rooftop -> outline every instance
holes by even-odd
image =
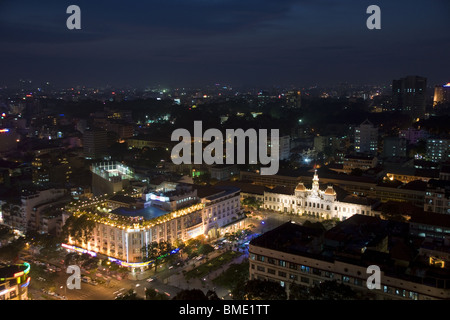
[[[159,217],[168,213],[170,211],[166,211],[154,206],[149,206],[149,207],[138,209],[131,209],[123,207],[118,208],[112,211],[111,212],[111,213],[123,216],[130,217],[138,217],[142,216],[145,220],[151,220]]]
[[[289,222],[287,222],[274,229],[263,234],[262,235],[251,240],[250,244],[253,245],[288,253],[295,254],[316,253],[319,249],[314,240],[321,237],[324,231],[320,229],[307,227]]]

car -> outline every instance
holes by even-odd
[[[173,266],[169,266],[169,269],[173,269],[175,267]]]
[[[149,278],[145,281],[150,282],[154,281],[154,278]]]

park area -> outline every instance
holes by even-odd
[[[235,251],[228,251],[220,255],[185,273],[185,279],[187,280],[195,278],[201,278],[216,270],[225,265],[234,259],[243,254]]]

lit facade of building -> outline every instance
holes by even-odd
[[[355,136],[354,146],[355,152],[359,153],[363,153],[367,154],[376,155],[378,150],[378,128],[373,125],[369,120],[365,120],[365,121],[355,128],[355,133],[354,138]]]
[[[21,204],[8,203],[3,206],[3,219],[5,224],[24,233],[33,227],[32,221],[33,223],[35,212],[37,207],[45,203],[49,204],[60,199],[66,195],[66,189],[49,189],[40,191],[27,193],[22,195],[20,200]]]
[[[70,237],[68,243],[63,245],[66,249],[73,250],[79,249],[92,255],[99,254],[110,258],[110,260],[120,263],[123,266],[142,270],[151,263],[142,261],[142,248],[152,242],[160,242],[165,241],[173,243],[177,239],[184,241],[197,236],[203,233],[202,214],[203,204],[198,204],[172,212],[166,212],[155,208],[147,209],[145,212],[141,211],[128,210],[122,209],[109,213],[102,214],[98,212],[82,211],[75,211],[71,213],[76,216],[87,215],[96,222],[91,238],[87,243],[83,242],[79,243]],[[147,214],[147,219],[138,214]]]
[[[70,165],[67,157],[61,154],[60,155],[56,155],[52,153],[46,153],[35,157],[32,162],[32,178],[33,184],[39,185],[43,185],[47,183],[58,183],[62,185],[69,182],[70,175],[72,174],[72,169]]]
[[[233,232],[242,227],[242,223],[239,219],[241,213],[240,200],[240,189],[233,187],[224,187],[224,190],[204,198],[200,201],[204,204],[203,217],[204,233],[213,238],[219,237],[227,232]]]
[[[445,214],[450,214],[450,181],[433,179],[428,181],[425,196],[424,211],[431,212]]]
[[[90,204],[84,204],[80,201],[67,207],[64,221],[71,215],[79,216],[86,215],[97,223],[89,241],[80,243],[70,238],[68,243],[63,245],[66,249],[103,255],[116,262],[133,270],[143,270],[152,262],[143,262],[142,257],[142,248],[153,242],[169,242],[173,244],[178,240],[185,241],[200,235],[206,235],[214,237],[229,231],[235,231],[242,226],[243,222],[238,219],[241,213],[240,204],[240,190],[236,188],[222,188],[218,190],[210,190],[207,195],[197,196],[197,191],[191,186],[181,184],[174,190],[167,189],[144,193],[141,198],[144,202],[143,207],[136,209],[123,206],[117,208],[118,198],[111,202],[106,199],[94,198]],[[111,210],[111,204],[115,209]]]
[[[355,169],[359,169],[365,171],[371,168],[377,167],[378,161],[377,157],[373,156],[355,155],[346,155],[343,160],[343,171],[346,173],[350,173]]]
[[[111,194],[118,192],[122,190],[129,185],[130,181],[134,179],[134,170],[127,166],[119,162],[109,161],[111,162],[103,162],[94,164],[91,166],[92,178],[92,191],[94,195]]]
[[[450,82],[444,85],[435,86],[433,101],[433,107],[435,107],[442,103],[442,104],[446,103],[450,103]]]
[[[22,264],[10,265],[4,265],[0,264],[0,300],[28,300],[28,287],[30,283],[31,278],[29,276],[30,266],[27,262]]]
[[[320,190],[319,185],[319,178],[316,172],[313,178],[312,189],[307,189],[303,183],[299,183],[295,189],[293,194],[289,192],[291,190],[284,188],[274,188],[273,190],[264,192],[264,208],[286,213],[292,213],[300,215],[308,215],[320,218],[330,219],[335,218],[343,220],[355,214],[361,214],[370,216],[375,215],[372,204],[363,204],[352,202],[337,201],[337,195],[332,186],[328,186],[325,190]]]
[[[443,162],[450,161],[450,139],[442,139],[438,138],[432,139],[434,138],[429,138],[428,140],[427,138],[426,148],[427,146],[426,154],[427,158],[431,161],[438,162]]]

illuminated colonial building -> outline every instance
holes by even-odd
[[[143,194],[125,197],[98,197],[87,203],[80,201],[72,204],[66,208],[65,220],[71,215],[79,216],[86,215],[96,223],[90,238],[87,242],[70,238],[67,244],[62,245],[67,249],[95,255],[99,254],[133,270],[142,270],[151,263],[142,261],[142,248],[153,242],[168,242],[175,244],[177,240],[185,241],[203,234],[213,237],[217,236],[228,231],[234,231],[242,226],[239,189],[235,188],[225,188],[217,189],[210,187],[199,191],[191,185],[164,182],[153,190],[149,190]]]
[[[298,183],[293,193],[291,188],[277,187],[269,191],[264,191],[264,208],[266,209],[278,211],[286,213],[292,213],[300,215],[308,215],[320,218],[330,219],[335,218],[343,220],[355,214],[359,214],[371,216],[375,215],[373,208],[378,202],[374,199],[351,196],[345,197],[342,201],[338,201],[336,192],[332,186],[328,186],[325,190],[321,190],[319,186],[319,178],[316,171],[313,178],[312,188],[308,190],[302,182]]]

